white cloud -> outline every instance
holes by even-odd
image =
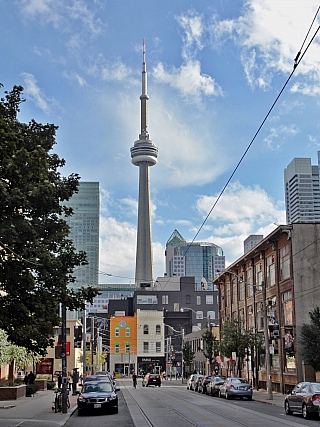
[[[214,16],[212,25],[210,30],[214,41],[218,46],[230,38],[242,51],[241,58],[249,84],[253,87],[257,86],[264,89],[269,86],[274,75],[279,72],[289,75],[293,69],[294,60],[305,38],[318,6],[318,0],[295,0],[278,2],[278,0],[248,0],[243,10],[243,15],[233,20],[224,20],[218,21],[217,16]],[[309,82],[298,83],[295,87],[295,91],[309,91],[303,86],[311,84],[310,92],[317,95],[316,85],[311,82],[318,82],[320,77],[320,44],[315,38],[303,60],[296,70],[295,75],[299,77],[307,77]],[[316,28],[315,24],[303,48],[307,46]]]
[[[96,59],[95,63],[88,69],[88,73],[108,82],[119,81],[117,82],[123,81],[130,84],[137,83],[132,77],[132,72],[131,68],[127,66],[122,62],[120,58],[115,59],[113,62],[109,61],[106,61],[103,55],[99,55]],[[140,48],[141,51],[141,45]]]
[[[121,222],[112,217],[108,217],[100,216],[100,271],[105,274],[100,274],[99,283],[134,283],[135,279],[136,236],[136,228],[131,224],[127,222]],[[164,257],[164,247],[158,242],[153,242],[153,248],[154,270],[154,277],[163,276],[165,266]]]
[[[188,12],[176,17],[178,23],[184,31],[183,40],[184,43],[182,51],[182,57],[187,61],[194,56],[195,52],[203,48],[202,38],[204,31],[202,18],[199,14],[192,10],[189,10]],[[194,52],[191,51],[193,47]]]
[[[228,222],[233,225],[243,222],[243,223],[250,222],[253,226],[253,221],[256,223],[277,222],[283,214],[283,210],[276,206],[274,202],[259,185],[246,187],[238,182],[229,184],[226,190],[217,203],[210,216],[210,221],[217,221]],[[198,200],[196,205],[199,212],[203,214],[207,214],[217,200],[217,196],[201,196]]]
[[[292,124],[288,126],[284,125],[280,125],[279,127],[272,127],[269,134],[264,140],[269,148],[274,150],[278,149],[282,146],[286,139],[295,136],[298,132],[299,134],[299,130],[295,124]]]
[[[24,19],[37,20],[40,24],[45,25],[52,24],[55,29],[59,30],[63,33],[72,34],[67,44],[71,47],[75,48],[81,46],[83,42],[89,38],[96,37],[102,34],[105,29],[105,25],[98,16],[100,6],[98,2],[93,2],[89,3],[83,0],[21,0],[20,2],[16,2]]]
[[[37,81],[33,75],[28,73],[22,73],[23,78],[25,83],[24,92],[27,95],[33,100],[37,107],[47,114],[51,112],[53,108],[57,107],[57,101],[53,98],[48,98],[38,86]]]
[[[282,202],[275,203],[269,196],[260,186],[246,187],[237,182],[230,184],[230,185],[215,206],[206,224],[213,224],[212,228],[212,235],[206,239],[222,247],[225,255],[229,263],[240,257],[243,253],[243,241],[251,234],[262,234],[265,236],[271,232],[275,227],[274,223],[285,224],[285,210]],[[197,201],[196,208],[204,218],[217,200],[217,196],[202,196]]]
[[[189,60],[179,68],[172,67],[170,71],[162,63],[158,63],[153,69],[153,77],[161,83],[165,83],[177,90],[182,94],[183,98],[190,102],[199,103],[203,96],[222,96],[223,94],[222,90],[212,77],[201,73],[201,69],[200,62],[196,60]]]

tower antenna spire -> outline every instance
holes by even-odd
[[[149,98],[147,94],[147,81],[146,58],[146,42],[144,38],[143,41],[143,51],[142,74],[142,93],[140,97],[141,103],[141,132],[139,136],[140,139],[148,140],[149,138],[148,127],[148,100]]]

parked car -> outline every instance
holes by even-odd
[[[160,388],[161,384],[161,378],[160,374],[157,374],[147,373],[144,377],[142,381],[142,386],[148,387],[150,385],[159,386]]]
[[[207,394],[207,385],[211,380],[212,378],[213,377],[204,375],[200,380],[198,383],[198,387],[197,390],[198,392],[203,394]]]
[[[219,394],[220,387],[224,382],[226,380],[220,377],[216,376],[212,378],[206,386],[206,394],[210,394],[212,396],[218,396]]]
[[[320,398],[320,383],[310,382],[301,382],[295,386],[293,390],[285,397],[284,405],[286,414],[290,416],[293,412],[297,412],[302,414],[303,418],[307,419],[312,415],[319,412]]]
[[[25,372],[22,370],[18,370],[17,373],[17,378],[20,379],[24,379],[25,377]]]
[[[111,382],[116,390],[116,391],[120,390],[116,379],[111,376],[113,375],[102,375],[98,374],[96,375],[89,375],[85,377],[84,382],[84,383],[100,381],[107,381]]]
[[[192,385],[196,377],[196,374],[191,374],[187,380],[187,390],[191,390],[193,389]]]
[[[245,396],[248,400],[252,400],[252,387],[250,383],[246,379],[234,377],[228,377],[220,387],[219,392],[219,397],[224,397],[227,399],[234,397],[238,397],[242,400]]]
[[[202,380],[203,376],[202,374],[197,374],[195,379],[193,383],[192,384],[192,390],[197,391],[198,391],[199,382]]]
[[[77,401],[78,415],[81,415],[85,412],[109,412],[118,413],[118,397],[114,388],[111,382],[107,381],[101,381],[91,382],[89,381],[84,384],[82,391],[79,395]]]

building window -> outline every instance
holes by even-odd
[[[197,311],[196,314],[196,319],[203,319],[203,311]]]
[[[146,305],[151,304],[156,304],[158,303],[158,299],[156,295],[137,295],[137,304],[142,304]]]
[[[246,285],[244,281],[240,281],[239,286],[239,298],[242,302],[245,298],[245,289]]]
[[[284,280],[290,277],[290,256],[289,245],[286,245],[286,246],[280,249],[280,280]]]
[[[161,335],[161,325],[156,325],[156,335]]]
[[[201,305],[201,296],[197,296],[196,299],[197,305]]]
[[[168,295],[162,295],[162,304],[166,305],[167,303],[168,305]]]
[[[143,342],[143,353],[148,353],[149,351],[149,343],[147,342]]]
[[[130,327],[126,327],[125,334],[126,337],[130,337]]]
[[[213,295],[206,295],[206,304],[212,305],[214,301],[213,299]]]
[[[120,352],[120,344],[115,344],[115,354],[119,354]]]
[[[148,325],[144,325],[143,328],[143,334],[148,335],[149,333],[149,326]]]
[[[212,311],[208,311],[207,314],[208,322],[209,320],[210,318],[210,322],[213,320],[215,320],[215,311],[211,310]]]
[[[115,327],[115,336],[118,337],[120,336],[120,328],[119,327]]]
[[[191,304],[191,295],[186,295],[186,304]]]
[[[125,350],[126,354],[129,354],[130,352],[130,343],[126,343],[125,346]]]
[[[283,314],[282,312],[283,318],[283,324],[286,325],[293,325],[293,310],[292,293],[293,292],[289,291],[282,294],[282,306]]]
[[[274,255],[273,255],[267,258],[267,279],[266,277],[267,283],[267,287],[275,285],[275,270]]]
[[[156,353],[161,353],[161,342],[156,342]]]

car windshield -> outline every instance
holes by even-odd
[[[113,388],[110,382],[95,383],[92,382],[90,383],[85,384],[84,389],[84,393],[88,393],[105,392],[110,392],[114,389]]]
[[[219,377],[215,377],[214,380],[216,382],[223,382],[224,380],[223,379]]]
[[[244,379],[240,378],[235,378],[231,379],[231,382],[234,383],[246,383],[248,382]]]

